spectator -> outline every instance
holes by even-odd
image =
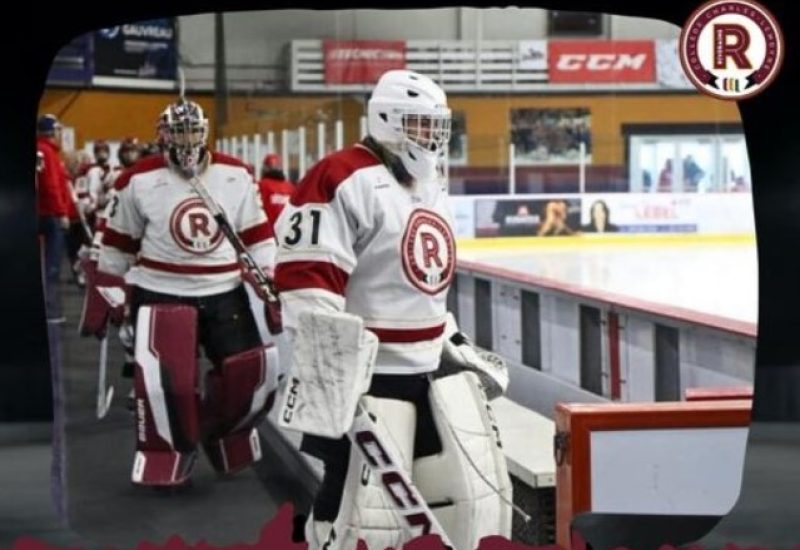
[[[40,117],[37,123],[37,154],[42,154],[42,168],[38,175],[38,195],[37,200],[39,233],[44,250],[44,276],[46,311],[48,322],[61,323],[65,321],[62,312],[58,287],[64,248],[64,231],[70,227],[69,206],[71,201],[69,192],[66,167],[60,157],[60,132],[61,126],[57,118],[50,113]]]
[[[274,225],[283,208],[288,201],[294,190],[294,186],[291,182],[287,180],[285,175],[281,168],[280,159],[277,154],[268,154],[263,158],[261,173],[261,178],[258,184],[262,202],[269,223],[274,229]]]
[[[673,172],[672,159],[666,159],[664,167],[659,174],[658,187],[657,191],[662,192],[672,192]]]
[[[608,205],[602,200],[596,200],[592,205],[590,209],[590,219],[588,224],[582,226],[581,229],[583,232],[594,233],[600,233],[615,232],[619,231],[619,227],[611,223],[610,218],[610,211]]]
[[[705,174],[705,173],[696,162],[691,154],[686,156],[683,162],[683,169],[684,191],[691,192],[695,192],[698,190],[699,184]]]

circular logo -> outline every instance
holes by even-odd
[[[410,216],[402,241],[401,253],[404,271],[408,279],[415,287],[428,294],[437,294],[448,287],[453,277],[455,266],[455,241],[448,223],[436,213],[418,208]]]
[[[193,254],[202,255],[210,253],[218,247],[223,240],[223,236],[220,228],[200,198],[188,198],[177,205],[170,218],[170,232],[174,240],[180,248]]]
[[[763,91],[778,73],[784,56],[784,45],[782,33],[774,17],[766,8],[749,0],[714,0],[703,5],[693,13],[682,30],[680,41],[680,55],[684,70],[690,79],[700,91],[717,98],[735,100],[752,96]]]

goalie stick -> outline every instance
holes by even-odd
[[[104,418],[108,412],[114,395],[114,389],[113,385],[107,386],[107,367],[108,345],[108,334],[106,333],[103,337],[101,344],[99,365],[98,386],[96,409],[96,415],[98,419]]]

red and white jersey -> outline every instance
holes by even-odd
[[[79,199],[84,200],[87,205],[87,211],[92,212],[103,207],[107,202],[105,198],[106,191],[105,182],[108,175],[112,169],[109,165],[92,164],[85,173],[85,188],[79,192]]]
[[[99,202],[100,208],[105,208],[113,196],[115,192],[114,190],[116,182],[125,171],[127,168],[121,165],[115,165],[108,170],[101,181],[100,186],[100,200]],[[133,168],[135,164],[134,165],[129,168]]]
[[[324,308],[360,315],[368,329],[376,334],[380,341],[375,372],[382,374],[412,374],[432,371],[438,367],[445,324],[447,291],[454,275],[456,250],[446,192],[438,182],[418,183],[405,188],[367,147],[358,144],[327,157],[311,168],[301,182],[275,224],[277,245],[275,281],[282,301],[284,326],[295,329],[300,311]]]
[[[103,235],[98,269],[105,272],[125,276],[126,282],[152,291],[183,296],[204,296],[226,292],[242,284],[241,272],[235,251],[188,180],[169,167],[162,156],[144,158],[116,179],[113,197],[106,210],[107,220]],[[261,267],[271,271],[274,260],[275,243],[271,228],[263,211],[254,181],[241,162],[226,155],[212,153],[209,164],[199,178],[210,194],[224,211],[229,221],[255,260]]]

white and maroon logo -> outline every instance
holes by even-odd
[[[170,232],[174,240],[180,248],[193,254],[202,255],[210,253],[218,247],[223,240],[223,236],[220,228],[200,198],[189,198],[178,204],[170,218]]]
[[[402,242],[402,257],[404,270],[408,278],[413,285],[424,292],[432,295],[440,292],[448,287],[452,279],[455,267],[455,242],[451,229],[444,219],[432,211],[417,209],[410,216]]]
[[[700,91],[717,98],[735,100],[752,96],[762,91],[778,74],[784,55],[784,44],[782,34],[776,20],[766,8],[749,0],[713,0],[704,4],[692,14],[682,31],[680,41],[680,58],[686,74]]]

